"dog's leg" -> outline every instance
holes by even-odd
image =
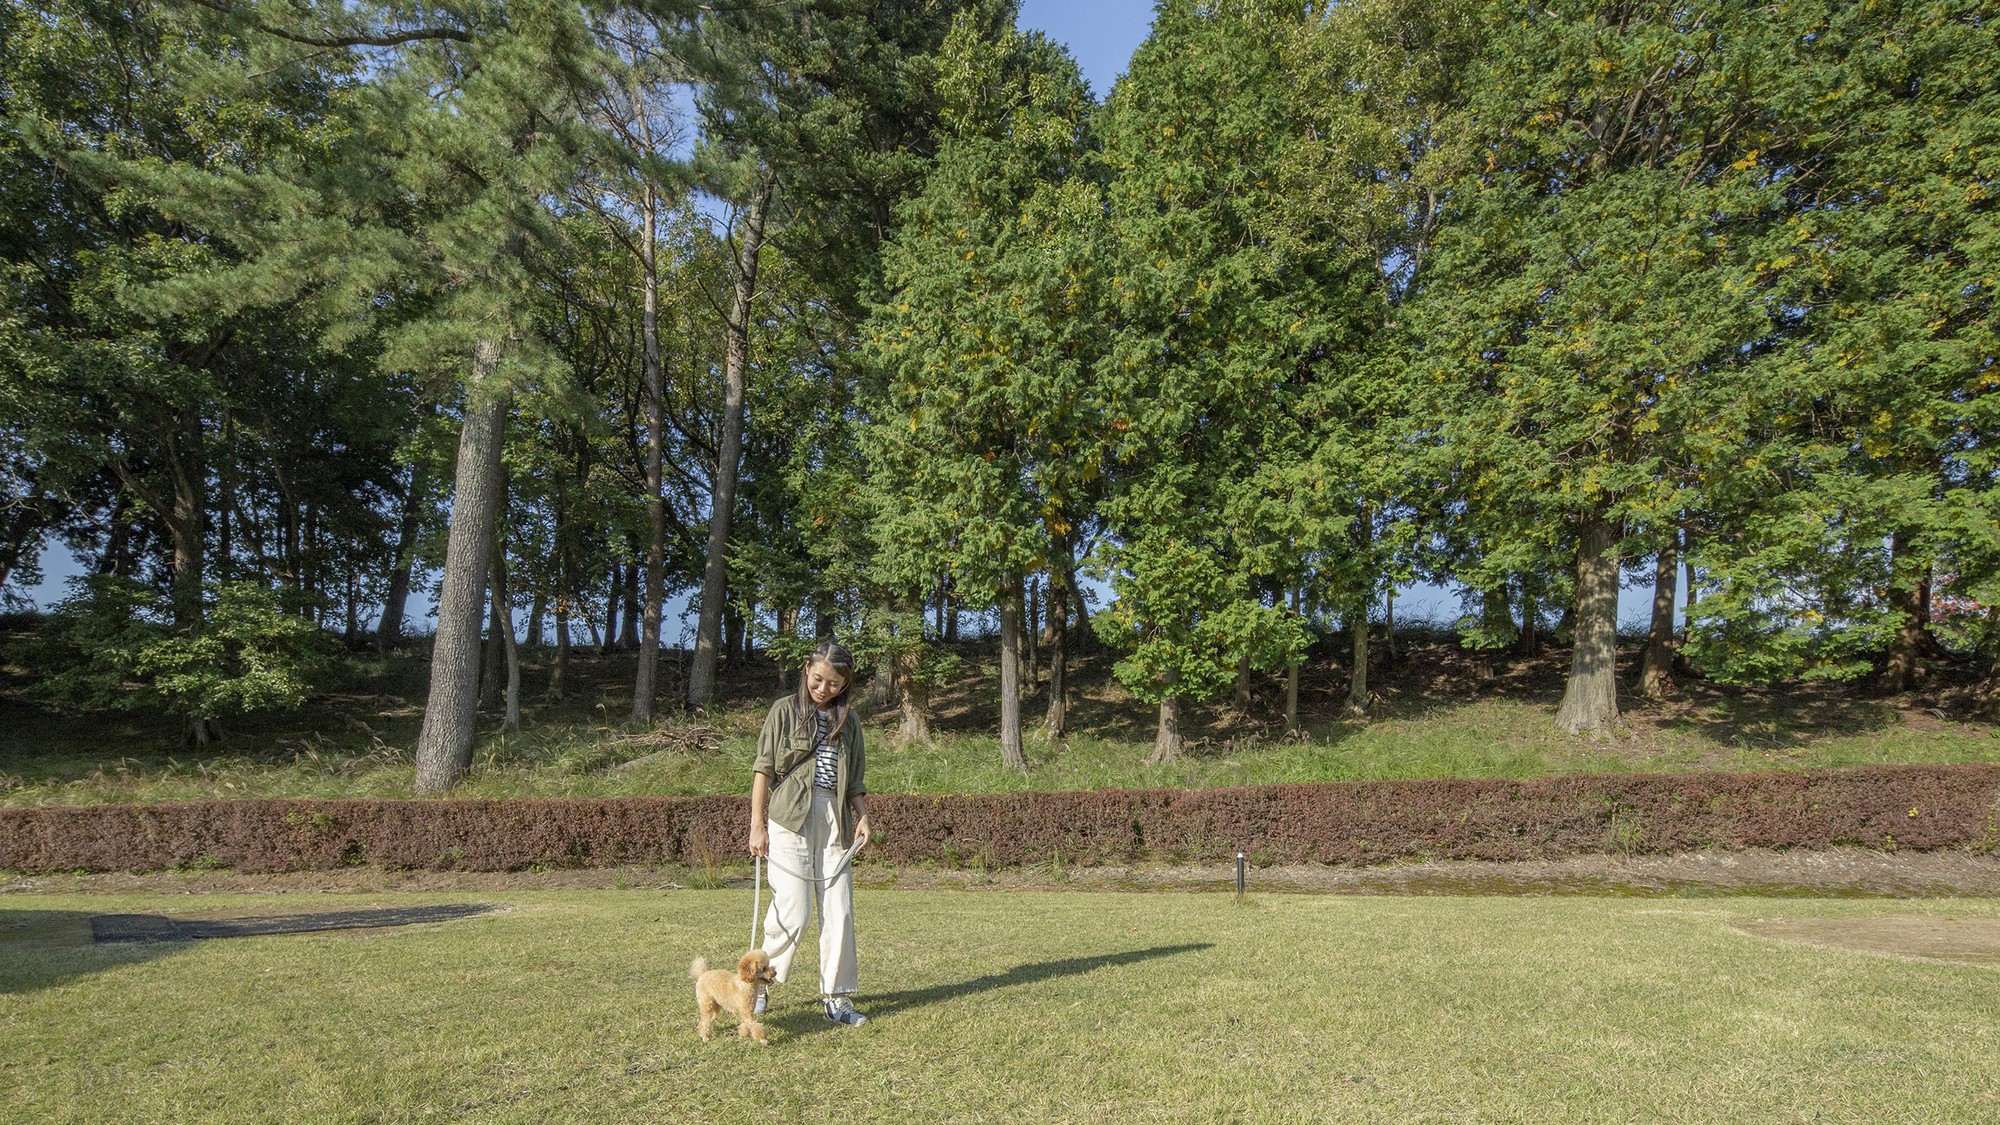
[[[698,997],[698,1029],[701,1039],[705,1042],[712,1040],[713,1024],[720,1007],[711,997],[704,994]]]

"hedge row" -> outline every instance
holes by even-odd
[[[1668,853],[1703,849],[1859,847],[1921,850],[2000,849],[2000,766],[1887,766],[1798,772],[1570,776],[1521,781],[1452,779],[1309,784],[1205,790],[1132,790],[994,795],[877,795],[869,799],[877,840],[865,855],[874,862],[1002,867],[1050,863],[1209,862],[1231,859],[1240,847],[1257,863],[1373,864],[1402,859],[1521,860],[1585,853]],[[697,864],[743,857],[748,801],[740,796],[538,800],[247,800],[0,810],[0,869],[22,872],[129,871],[224,866],[248,873],[363,865],[393,869],[509,870],[627,864]]]

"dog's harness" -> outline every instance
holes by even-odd
[[[828,874],[817,877],[798,872],[772,858],[770,862],[772,867],[802,881],[814,884],[822,890],[847,870],[853,857],[865,841],[858,833],[854,843],[845,851]],[[753,919],[749,949],[759,949],[759,931],[762,918],[761,893],[763,887],[765,856],[757,856],[755,862],[755,887],[753,895]],[[786,928],[780,919],[778,926],[784,933],[784,941],[775,949],[766,951],[775,956],[790,948],[800,935]]]

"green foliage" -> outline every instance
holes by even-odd
[[[888,291],[866,324],[867,357],[878,372],[865,441],[871,472],[878,578],[916,595],[947,575],[971,604],[989,604],[1008,577],[1048,565],[1051,552],[1085,520],[1102,469],[1101,410],[1088,375],[1107,343],[1101,317],[1102,205],[1086,130],[1091,106],[1074,63],[1039,37],[1011,35],[985,41],[970,18],[958,20],[940,55],[948,132],[923,191],[901,210],[899,233],[886,252]]]
[[[504,548],[521,602],[592,620],[645,552],[637,206],[659,203],[668,591],[703,564],[733,243],[684,192],[692,182],[739,207],[757,176],[777,184],[756,296],[729,599],[757,635],[835,624],[868,659],[936,689],[953,675],[914,609],[938,596],[981,609],[1097,544],[1094,569],[1119,599],[1096,620],[1142,698],[1205,697],[1238,672],[1298,658],[1301,632],[1278,608],[1298,598],[1307,619],[1363,617],[1385,588],[1423,577],[1465,594],[1464,644],[1499,650],[1578,602],[1573,566],[1584,534],[1616,529],[1625,560],[1678,544],[1699,593],[1684,656],[1727,683],[1855,677],[1915,653],[1992,668],[2000,647],[2000,329],[1994,316],[2000,28],[1980,6],[1925,0],[1515,5],[1494,0],[1164,1],[1124,80],[1099,102],[1058,45],[1015,28],[1011,2],[579,5],[549,0],[0,3],[0,598],[15,599],[54,536],[93,568],[174,591],[169,603],[106,586],[65,612],[74,696],[233,712],[286,698],[283,676],[243,660],[277,635],[232,581],[253,581],[323,627],[357,630],[401,562],[436,563],[460,404],[512,394]],[[482,381],[468,376],[478,342],[498,357]]]
[[[1239,659],[1247,659],[1253,668],[1275,672],[1301,658],[1309,639],[1300,619],[1280,607],[1260,604],[1238,586],[1236,577],[1224,571],[1211,551],[1171,540],[1147,540],[1106,548],[1093,563],[1099,574],[1116,574],[1121,597],[1091,618],[1092,628],[1102,641],[1126,652],[1114,667],[1118,679],[1138,698],[1154,705],[1171,696],[1199,701],[1213,696],[1235,681]]]
[[[1318,460],[1320,445],[1334,449],[1338,403],[1320,384],[1329,353],[1354,344],[1356,302],[1365,302],[1366,283],[1342,268],[1351,258],[1299,233],[1295,218],[1277,205],[1282,175],[1301,133],[1293,127],[1289,65],[1277,45],[1301,26],[1301,15],[1283,5],[1167,3],[1104,114],[1105,160],[1117,173],[1108,190],[1113,270],[1108,308],[1118,331],[1096,373],[1112,454],[1104,511],[1112,538],[1093,563],[1119,599],[1093,622],[1107,640],[1136,645],[1120,676],[1145,699],[1206,698],[1235,675],[1241,660],[1261,668],[1303,646],[1300,625],[1264,602],[1267,590],[1304,581],[1347,534],[1355,505],[1335,454]]]
[[[203,629],[190,635],[171,626],[172,602],[139,582],[99,574],[75,581],[76,592],[57,606],[46,624],[38,662],[44,674],[36,693],[57,705],[76,712],[116,709],[158,708],[195,722],[296,707],[306,699],[332,669],[332,642],[309,620],[285,611],[270,591],[245,583],[222,584],[204,616]]]
[[[926,691],[952,683],[959,678],[964,663],[958,653],[927,636],[924,614],[916,610],[894,611],[876,609],[864,612],[861,627],[846,634],[844,641],[862,667],[880,670],[893,667],[899,680],[906,679]]]

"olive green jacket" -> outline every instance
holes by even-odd
[[[773,778],[766,817],[795,833],[803,834],[811,807],[813,784],[812,743],[817,727],[809,713],[800,722],[794,696],[778,699],[771,707],[760,734],[753,771]],[[863,737],[859,720],[850,709],[844,727],[835,735],[837,812],[840,848],[851,847],[854,834],[851,798],[865,794]]]

